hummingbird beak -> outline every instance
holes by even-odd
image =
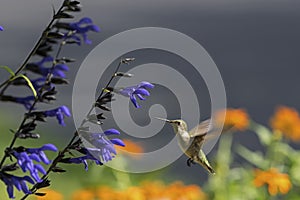
[[[156,119],[170,123],[172,123],[171,120],[161,118],[157,117],[153,117]]]

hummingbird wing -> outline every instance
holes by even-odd
[[[191,147],[193,144],[195,148],[196,147],[200,150],[205,140],[205,138],[207,134],[212,128],[211,123],[211,119],[208,119],[202,122],[191,130],[189,133],[190,137],[194,139],[193,140]]]
[[[211,119],[208,119],[202,122],[191,130],[189,132],[190,137],[202,136],[204,137],[208,132],[212,130],[212,126]]]
[[[224,127],[213,126],[212,120],[210,119],[209,119],[202,122],[191,130],[189,133],[189,134],[191,138],[196,138],[193,140],[197,140],[199,142],[201,139],[200,147],[202,147],[203,143],[204,143],[217,137],[221,134],[225,132],[231,131],[233,129],[233,125],[228,126]],[[207,134],[208,133],[210,134]]]
[[[233,125],[228,126],[224,127],[217,127],[219,126],[214,127],[212,121],[212,119],[211,118],[202,122],[191,130],[190,132],[189,130],[189,134],[191,138],[194,138],[194,142],[197,142],[201,148],[203,144],[203,143],[209,140],[211,140],[217,137],[222,133],[230,131],[233,127]],[[208,133],[210,134],[207,134]]]

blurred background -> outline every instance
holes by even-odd
[[[57,105],[64,104],[71,107],[72,84],[78,68],[83,60],[93,48],[102,41],[115,34],[129,29],[141,27],[162,27],[172,29],[186,34],[201,44],[210,55],[218,67],[223,79],[226,91],[228,107],[245,108],[252,119],[265,125],[269,125],[269,120],[277,105],[285,105],[299,109],[300,87],[299,81],[300,51],[300,2],[292,0],[283,1],[279,0],[247,0],[243,1],[235,0],[220,1],[214,0],[189,0],[183,1],[173,0],[153,1],[137,0],[112,0],[106,1],[86,0],[82,2],[83,11],[76,16],[78,19],[84,16],[91,17],[95,23],[101,28],[101,33],[92,34],[88,37],[93,41],[92,45],[85,45],[79,48],[67,47],[63,53],[77,59],[76,63],[71,66],[68,75],[70,85],[59,88]],[[52,15],[52,5],[57,8],[60,4],[60,0],[29,0],[25,1],[11,0],[2,0],[0,8],[0,24],[6,30],[0,33],[1,65],[6,65],[14,69],[20,65],[34,44]],[[120,56],[136,57],[136,61],[129,68],[142,64],[152,62],[162,63],[183,71],[194,85],[198,85],[201,92],[201,115],[203,119],[208,118],[210,114],[210,101],[205,84],[199,77],[194,77],[186,62],[166,52],[149,50],[128,53]],[[70,195],[73,191],[86,185],[89,179],[94,183],[107,183],[98,170],[106,170],[91,166],[91,174],[85,172],[81,166],[72,166],[67,174],[51,177],[55,183],[52,188]],[[157,177],[162,177],[165,182],[180,180],[187,184],[197,184],[201,186],[207,179],[207,175],[201,167],[197,166],[190,168],[186,167],[186,158],[183,156],[171,165],[157,172]],[[165,105],[169,118],[174,119],[180,117],[180,112],[177,101],[168,102],[172,94],[165,93],[162,87],[151,91],[151,95],[143,104],[143,109],[136,111],[130,104],[129,108],[135,122],[140,125],[147,125],[150,121],[148,114],[148,108],[154,103]],[[1,102],[1,123],[1,149],[11,137],[7,129],[17,127],[24,112],[24,107]],[[67,120],[67,127],[61,129],[54,120],[49,122],[53,123],[50,130],[48,124],[38,126],[43,133],[41,144],[45,141],[58,143],[60,148],[72,133],[74,126],[71,118]],[[234,134],[234,142],[238,142],[251,149],[261,148],[256,137],[246,131]],[[146,149],[162,145],[169,140],[170,136],[160,133],[154,137],[146,140],[130,138]],[[99,88],[115,65],[113,62],[112,67],[107,70],[99,83]],[[155,175],[138,174],[130,176],[143,180]],[[104,127],[116,127],[113,119],[109,118]],[[0,79],[4,80],[8,74],[0,72]],[[240,157],[235,165],[241,165],[244,161]],[[166,126],[163,132],[171,132],[172,128]],[[70,185],[65,189],[66,184]],[[208,155],[213,155],[215,151]],[[184,65],[187,69],[183,70]]]

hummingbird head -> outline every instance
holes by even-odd
[[[185,121],[180,119],[172,120],[165,119],[161,118],[157,118],[157,117],[155,118],[163,121],[165,121],[171,124],[176,134],[177,133],[181,133],[183,131],[187,131],[187,125]]]

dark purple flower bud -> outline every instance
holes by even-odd
[[[43,112],[46,117],[56,117],[60,125],[65,126],[64,118],[65,116],[70,117],[71,115],[70,111],[69,110],[66,106],[61,106],[57,108],[52,110],[45,111]]]
[[[145,97],[143,96],[150,96],[150,93],[146,90],[154,88],[154,85],[148,82],[144,81],[139,84],[135,86],[132,86],[124,88],[118,90],[114,90],[115,92],[120,94],[126,97],[129,97],[131,101],[134,105],[136,108],[140,108],[140,107],[137,102],[136,96],[141,100],[145,100]]]
[[[129,63],[134,61],[136,59],[134,58],[124,58],[126,59],[122,59],[121,62],[125,64],[129,64]]]

